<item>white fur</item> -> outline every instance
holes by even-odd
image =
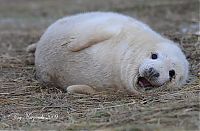
[[[136,92],[137,80],[138,75],[148,66],[153,66],[161,73],[161,77],[157,80],[160,85],[168,81],[169,78],[168,73],[171,68],[175,69],[177,74],[176,79],[171,82],[175,85],[183,85],[187,78],[188,72],[188,63],[180,48],[171,41],[159,35],[143,23],[136,20],[130,17],[115,13],[94,12],[92,13],[88,13],[80,14],[63,18],[57,21],[48,28],[41,38],[37,45],[35,56],[36,71],[38,80],[44,84],[51,85],[55,85],[64,88],[74,85],[87,85],[97,90],[112,88],[123,89],[127,89],[132,92]],[[157,52],[160,56],[158,60],[153,61],[149,58],[152,52]]]

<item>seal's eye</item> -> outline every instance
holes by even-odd
[[[152,53],[151,58],[153,59],[157,59],[158,55],[156,53]]]
[[[175,75],[175,71],[174,70],[170,70],[169,73],[170,78],[173,78]]]

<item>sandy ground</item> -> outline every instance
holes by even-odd
[[[1,0],[0,3],[0,129],[14,129],[43,130],[47,129],[64,130],[93,130],[97,129],[110,130],[133,130],[137,131],[170,130],[198,130],[200,127],[200,118],[199,114],[200,108],[199,104],[200,94],[200,42],[198,33],[199,29],[199,4],[198,0],[167,0],[163,1],[159,0],[108,0],[104,1],[96,0],[37,0]],[[35,67],[29,61],[34,58],[25,52],[25,48],[30,44],[36,42],[47,27],[57,19],[64,16],[87,11],[111,11],[120,12],[132,16],[149,24],[152,28],[180,44],[186,55],[191,65],[190,78],[185,86],[180,89],[169,90],[161,92],[151,93],[141,96],[132,96],[122,92],[111,93],[107,92],[103,92],[92,96],[86,95],[70,95],[52,87],[47,88],[41,87],[34,77],[35,73]]]

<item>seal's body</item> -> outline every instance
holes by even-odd
[[[88,93],[92,93],[98,90],[104,90],[109,88],[126,89],[132,92],[136,92],[138,88],[157,87],[167,84],[179,86],[183,85],[187,78],[188,72],[188,63],[184,55],[178,46],[171,41],[163,37],[155,32],[146,25],[130,17],[115,13],[92,12],[94,13],[88,13],[80,14],[63,18],[57,21],[48,28],[37,44],[35,55],[36,74],[39,81],[45,85],[54,85],[66,89],[70,92]]]

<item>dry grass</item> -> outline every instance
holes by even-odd
[[[133,130],[137,131],[172,130],[198,130],[200,123],[199,113],[200,109],[199,104],[200,92],[200,42],[198,36],[194,34],[195,30],[191,29],[184,34],[181,32],[180,27],[191,27],[187,25],[194,25],[194,21],[198,21],[197,12],[198,8],[194,5],[195,0],[187,4],[188,0],[181,0],[184,4],[174,2],[173,4],[160,3],[161,7],[155,4],[148,6],[149,4],[144,5],[140,2],[136,1],[134,7],[130,6],[130,1],[124,2],[121,7],[117,2],[123,2],[119,0],[115,1],[110,0],[105,2],[92,2],[81,6],[76,3],[79,1],[69,1],[67,6],[74,5],[67,9],[62,6],[60,7],[52,1],[48,2],[32,1],[24,2],[24,0],[17,0],[22,4],[5,3],[3,0],[0,4],[1,9],[0,18],[3,19],[8,16],[14,19],[14,24],[4,23],[0,23],[0,113],[0,129],[14,129],[43,130],[47,129],[64,130],[78,130],[82,129],[89,130],[101,129],[108,130]],[[30,62],[31,57],[24,50],[26,46],[37,41],[44,29],[48,24],[50,18],[52,22],[57,17],[66,13],[72,13],[87,9],[106,10],[113,9],[134,16],[136,15],[151,25],[157,30],[161,31],[166,36],[180,44],[184,51],[191,65],[191,76],[188,82],[183,88],[151,93],[140,96],[128,95],[124,92],[119,91],[114,93],[104,92],[91,96],[87,95],[72,95],[62,92],[54,87],[44,88],[34,79],[35,67]],[[36,8],[38,3],[40,8],[45,7],[37,12],[29,10],[32,2]],[[11,11],[12,15],[6,13],[6,7],[11,7],[16,11]],[[51,13],[57,8],[50,9],[57,6],[58,11],[54,14]],[[41,23],[40,19],[46,20],[47,23]],[[17,23],[17,21],[24,22],[24,27],[22,23]],[[167,15],[163,19],[163,13]],[[171,9],[175,6],[177,10]],[[160,20],[160,23],[153,22]],[[111,6],[114,2],[116,6]],[[28,12],[23,14],[23,10]],[[44,16],[43,11],[47,11]],[[113,3],[108,5],[107,2]],[[38,20],[38,23],[33,24]],[[183,24],[180,24],[182,20]]]

